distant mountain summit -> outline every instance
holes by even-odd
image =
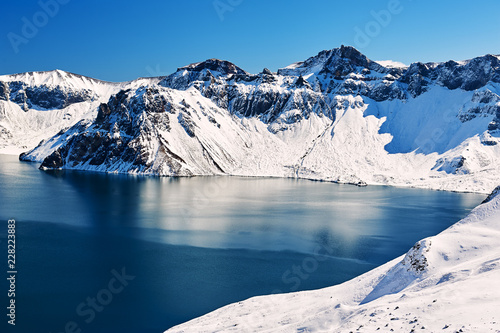
[[[283,75],[296,75],[319,74],[333,74],[338,77],[344,76],[364,69],[371,70],[382,73],[386,73],[390,72],[390,69],[384,67],[376,62],[372,61],[352,46],[342,46],[338,48],[322,51],[315,56],[310,58],[305,61],[296,63],[282,69],[278,70],[278,74]]]
[[[209,70],[213,73],[214,72],[222,75],[237,74],[249,74],[232,63],[228,61],[216,59],[209,59],[203,62],[195,63],[177,69],[177,71],[182,71],[184,70],[197,72],[201,72],[204,70]]]
[[[42,167],[173,176],[208,175],[215,174],[296,177],[360,184],[384,184],[470,191],[491,192],[500,173],[500,95],[499,56],[487,55],[460,62],[430,63],[414,63],[407,66],[385,66],[369,59],[353,47],[341,46],[272,72],[267,68],[256,74],[249,73],[229,61],[212,59],[178,68],[176,72],[165,77],[140,79],[122,83],[109,83],[62,71],[40,72],[0,76],[0,150],[32,149],[21,156],[23,160],[42,162]]]

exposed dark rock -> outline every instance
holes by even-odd
[[[489,131],[493,131],[500,130],[500,121],[496,119],[494,120],[488,124],[488,129]]]
[[[269,75],[273,75],[273,74],[268,68],[264,68],[262,72],[264,74]]]
[[[237,66],[232,63],[228,61],[216,59],[210,59],[199,63],[191,64],[187,66],[179,68],[178,71],[185,70],[199,72],[205,69],[218,72],[224,75],[235,74],[247,74],[246,72]]]
[[[103,103],[99,106],[98,111],[98,113],[95,121],[98,123],[102,123],[111,112],[111,110],[108,104]]]
[[[489,90],[484,90],[480,91],[475,91],[471,100],[473,102],[484,104],[492,103],[496,103],[500,101],[500,97],[496,94],[492,92]]]
[[[494,146],[498,144],[498,142],[493,140],[483,140],[480,142],[484,145],[489,146]]]
[[[54,87],[50,87],[45,85],[33,86],[29,86],[23,82],[19,81],[10,82],[7,90],[4,86],[4,92],[8,92],[9,96],[6,100],[10,100],[16,103],[26,111],[31,108],[54,109],[61,109],[75,103],[92,100],[94,97],[94,93],[89,90],[76,90],[64,89],[58,86]]]
[[[178,120],[186,132],[190,137],[194,137],[195,135],[195,125],[191,118],[191,115],[187,112],[180,112],[178,116]]]
[[[483,204],[490,202],[494,198],[498,195],[500,194],[500,186],[497,186],[492,192],[482,203]]]
[[[453,90],[454,89],[461,88],[468,91],[474,90],[485,86],[488,81],[494,81],[498,78],[499,70],[499,61],[497,57],[490,55],[486,55],[486,56],[475,58],[463,65],[453,61],[449,61],[439,65],[432,71],[431,78],[436,78],[437,81],[446,87]]]
[[[309,83],[301,76],[299,76],[295,83],[295,86],[300,87],[305,87],[311,89],[312,89]]]
[[[428,261],[425,254],[430,251],[431,241],[427,240],[421,240],[415,244],[412,248],[406,255],[402,262],[403,265],[407,266],[407,270],[417,274],[421,274],[425,271],[428,266]]]
[[[466,159],[465,157],[461,156],[461,157],[458,161],[455,166],[457,170],[458,169],[459,169],[463,167],[465,163]]]
[[[42,169],[46,168],[51,169],[55,169],[62,168],[64,164],[63,160],[61,155],[62,149],[55,150],[52,154],[45,158],[40,167]],[[20,158],[24,157],[21,153]]]
[[[10,92],[9,86],[7,83],[0,81],[0,100],[8,101],[9,100]]]

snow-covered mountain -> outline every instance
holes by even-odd
[[[500,186],[465,218],[438,235],[419,241],[404,255],[365,274],[339,285],[318,290],[256,297],[226,306],[206,315],[170,329],[166,332],[362,332],[500,332],[500,242]]]
[[[110,96],[120,91],[122,87],[134,84],[139,85],[143,82],[158,82],[160,79],[140,79],[130,83],[116,83],[106,82],[58,70],[44,72],[32,72],[0,76],[0,153],[18,153],[31,149],[43,140],[50,137],[82,120],[92,121],[96,117],[98,105],[108,101]]]
[[[2,134],[1,145],[33,148],[35,139],[45,139],[37,147],[22,155],[22,160],[42,162],[42,168],[60,168],[173,176],[227,174],[231,175],[297,177],[360,184],[383,184],[463,191],[490,192],[500,174],[500,62],[498,56],[488,55],[460,62],[432,63],[414,63],[407,67],[386,65],[370,60],[353,47],[341,46],[273,72],[267,69],[253,75],[227,61],[212,59],[182,67],[168,77],[145,79],[117,84],[103,82],[63,72],[33,73],[0,77],[0,123]],[[71,114],[71,120],[64,120],[66,114]]]

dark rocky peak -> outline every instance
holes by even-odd
[[[490,55],[483,56],[464,61],[457,62],[452,60],[441,63],[423,63],[419,62],[411,64],[401,77],[400,81],[409,85],[409,91],[412,96],[415,97],[426,91],[426,86],[433,82],[452,90],[460,88],[468,91],[472,91],[483,87],[489,82],[500,82],[500,62],[498,56]],[[487,95],[476,98],[486,100],[492,96]]]
[[[425,77],[429,77],[431,73],[432,69],[431,65],[430,64],[426,64],[419,62],[415,62],[417,63],[412,63],[405,72],[401,80],[403,82],[408,82],[410,77],[415,75],[419,75]]]
[[[247,72],[230,62],[224,60],[214,59],[210,59],[203,62],[195,63],[182,67],[178,68],[176,72],[162,79],[158,84],[161,86],[182,90],[187,89],[194,81],[201,81],[213,83],[219,79],[227,79],[227,80],[239,78],[246,78],[250,76]]]
[[[11,81],[0,85],[0,99],[11,101],[19,105],[25,112],[32,108],[49,110],[56,109],[62,109],[72,104],[92,100],[98,95],[90,89],[73,89],[58,85],[30,85],[25,83],[25,81]]]
[[[253,75],[255,74],[241,74],[237,75],[231,75],[229,76],[227,81],[231,83],[234,81],[235,82],[246,82],[248,83],[257,81],[263,75],[261,74]]]
[[[259,81],[261,83],[271,83],[276,81],[277,80],[274,73],[267,68],[264,68],[263,71],[256,76],[255,76]]]
[[[272,70],[271,72],[268,68],[264,68],[262,72],[262,74],[269,75],[273,75]]]
[[[206,72],[201,75],[200,79],[203,81],[210,81],[208,82],[213,83],[216,79],[216,78],[210,70],[207,70]]]
[[[412,63],[399,79],[400,82],[408,84],[408,91],[411,96],[416,97],[420,95],[426,91],[430,81],[430,77],[432,74],[432,64],[426,64],[419,62],[415,62],[417,63]]]
[[[118,93],[111,96],[108,102],[108,105],[111,105],[115,107],[121,104],[126,104],[126,101],[129,97],[129,93],[133,90],[131,89],[127,89],[123,90],[123,89],[118,92]]]
[[[355,48],[351,46],[343,46],[330,50],[325,50],[320,52],[315,56],[310,58],[305,61],[296,63],[282,69],[278,69],[278,74],[295,76],[304,75],[312,73],[327,74],[331,74],[336,77],[339,78],[354,72],[360,72],[365,69],[382,73],[392,73],[396,76],[400,75],[402,70],[393,68],[386,68],[375,62],[369,59]]]
[[[500,186],[497,186],[493,191],[493,192],[488,195],[488,197],[480,204],[484,204],[489,202],[492,201],[495,197],[500,196]]]
[[[232,63],[228,61],[216,59],[209,59],[203,62],[194,63],[178,69],[178,71],[188,70],[189,71],[200,72],[204,70],[210,70],[213,74],[213,72],[217,72],[225,76],[233,74],[248,74],[247,72]]]
[[[297,76],[306,74],[314,72],[314,71],[322,68],[322,67],[332,54],[333,50],[324,50],[320,52],[315,56],[311,57],[304,61],[294,63],[284,68],[278,69],[277,74],[280,75],[284,75]]]
[[[362,67],[366,68],[370,68],[371,64],[376,64],[370,60],[364,55],[352,46],[346,46],[342,45],[340,48],[334,49],[334,53],[335,57],[339,58],[348,59],[353,65]],[[331,58],[334,56],[332,54]]]
[[[376,62],[372,61],[352,46],[341,46],[340,48],[334,49],[333,48],[332,53],[326,62],[322,71],[326,73],[330,73],[337,77],[342,77],[354,72],[361,72],[365,69],[381,73],[390,73],[395,76],[399,76],[400,72],[394,68],[386,68]]]

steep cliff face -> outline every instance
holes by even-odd
[[[226,119],[212,102],[203,99],[197,91],[182,92],[154,85],[122,90],[100,105],[94,121],[81,121],[69,129],[42,143],[30,153],[22,155],[23,160],[36,160],[42,156],[42,168],[69,168],[113,172],[135,173],[157,175],[180,176],[232,173],[235,166],[241,164],[242,153],[236,147],[245,146],[242,130],[230,120]]]
[[[0,104],[45,108],[49,107],[70,109],[78,105],[86,105],[90,113],[78,124],[41,143],[37,148],[23,155],[22,159],[41,161],[44,168],[67,168],[113,172],[126,172],[165,175],[196,175],[219,174],[258,175],[311,178],[360,184],[394,184],[458,190],[489,191],[500,168],[499,136],[500,108],[499,57],[488,55],[463,62],[429,63],[414,63],[407,67],[386,67],[368,58],[352,47],[342,46],[273,72],[267,69],[257,74],[251,74],[227,61],[212,59],[182,67],[167,77],[140,80],[114,85],[86,80],[91,84],[74,86],[75,77],[67,78],[46,88],[48,78],[30,85],[35,94],[17,83],[24,81],[15,76],[0,85]]]
[[[147,138],[153,132],[165,130],[169,131],[169,115],[165,109],[167,102],[162,96],[157,95],[151,99],[151,95],[156,92],[148,87],[134,92],[130,90],[122,90],[111,97],[108,103],[104,103],[99,106],[95,121],[87,126],[80,123],[71,128],[68,132],[75,133],[67,139],[67,143],[43,160],[42,168],[60,168],[67,164],[74,167],[87,165],[93,167],[100,167],[110,171],[114,171],[121,166],[127,165],[127,171],[141,171],[145,172],[151,168],[152,162],[143,151],[151,143]],[[179,166],[170,161],[169,166],[174,169],[174,174],[179,170]],[[156,126],[152,126],[151,119],[154,119]]]

